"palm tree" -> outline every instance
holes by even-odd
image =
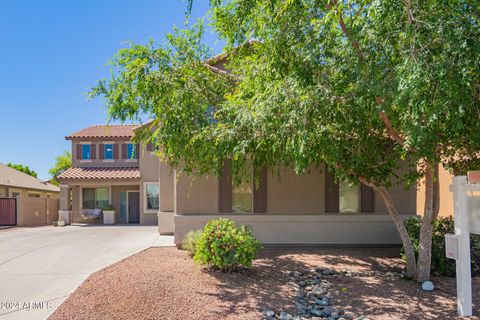
[[[71,152],[67,151],[65,151],[60,155],[56,157],[54,167],[50,168],[49,172],[52,176],[52,178],[50,182],[55,185],[59,185],[59,183],[57,179],[58,176],[72,166],[72,157]]]

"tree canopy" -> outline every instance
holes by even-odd
[[[218,71],[207,47],[202,44],[203,26],[201,22],[185,30],[175,30],[162,45],[136,45],[120,50],[111,62],[114,70],[112,79],[102,81],[92,90],[92,96],[104,96],[109,115],[115,120],[137,119],[142,113],[151,116],[153,132],[146,129],[137,139],[154,139],[161,147],[161,156],[171,165],[189,173],[219,175],[222,160],[232,158],[232,171],[235,176],[252,164],[274,168],[284,165],[291,166],[299,173],[305,172],[311,164],[327,163],[337,177],[371,185],[382,195],[406,246],[405,230],[386,189],[399,182],[411,187],[421,177],[427,177],[426,213],[422,227],[421,264],[429,266],[428,256],[431,222],[436,216],[435,174],[439,163],[460,171],[479,164],[480,128],[476,123],[480,115],[480,36],[478,4],[467,1],[359,1],[271,0],[267,1],[234,0],[225,2],[212,1],[211,25],[228,44],[225,50],[228,73]],[[429,278],[425,269],[419,279]],[[215,109],[213,118],[208,110]]]
[[[36,178],[37,178],[37,173],[33,170],[28,167],[21,164],[19,164],[7,163],[7,166],[19,171],[27,174]]]

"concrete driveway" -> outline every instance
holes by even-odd
[[[153,245],[173,245],[173,237],[159,237],[156,226],[70,226],[62,228],[46,227],[0,230],[0,320],[13,319],[46,319],[91,273],[147,248]]]

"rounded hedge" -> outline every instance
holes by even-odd
[[[209,221],[204,228],[202,234],[197,241],[195,251],[194,258],[195,262],[208,265],[221,270],[231,270],[241,266],[248,268],[252,266],[252,261],[256,259],[260,244],[258,240],[253,235],[251,229],[247,226],[237,226],[235,222],[224,218],[220,218]]]

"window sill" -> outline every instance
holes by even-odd
[[[104,163],[113,163],[116,161],[112,159],[105,159],[101,161]]]
[[[147,214],[159,214],[157,213],[161,210],[157,209],[147,209],[149,210],[144,210],[144,213]]]
[[[80,160],[80,163],[90,163],[93,161],[91,160]]]
[[[126,159],[125,162],[138,162],[138,159]]]

